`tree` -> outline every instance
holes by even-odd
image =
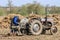
[[[12,0],[8,0],[8,9],[9,13],[12,13]]]
[[[42,14],[43,12],[41,11],[45,8],[39,4],[40,3],[34,2],[34,3],[29,5],[28,8],[28,12],[31,13],[32,11],[36,14]]]

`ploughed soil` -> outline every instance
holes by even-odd
[[[0,40],[60,40],[60,26],[57,26],[58,30],[58,32],[56,34],[52,35],[51,36],[48,30],[46,33],[47,34],[42,34],[37,36],[31,35],[18,36],[3,36],[8,33],[9,33],[9,29],[4,29],[0,28]]]

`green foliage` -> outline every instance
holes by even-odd
[[[55,6],[51,7],[50,13],[53,14],[55,13],[60,14],[60,7],[56,7]]]
[[[4,8],[0,8],[0,16],[3,16],[7,14],[5,9]]]
[[[17,12],[20,14],[25,16],[26,14],[26,16],[32,13],[32,12],[36,14],[44,14],[44,7],[42,6],[38,3],[34,3],[32,4],[26,5],[28,4],[21,6],[21,7]]]
[[[33,13],[41,15],[45,15],[45,7],[44,7],[38,3],[34,3],[30,4],[27,4],[23,5],[20,7],[12,7],[11,9],[11,13],[16,13],[20,14],[24,16],[27,16],[33,12]],[[49,13],[54,14],[52,13],[56,13],[60,14],[60,7],[57,7],[53,6],[55,7],[51,7],[47,8],[51,10],[49,10]],[[6,11],[7,7],[3,8],[2,6],[0,9],[0,16],[10,14],[10,13],[7,9]]]

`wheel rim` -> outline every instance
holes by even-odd
[[[39,24],[34,24],[33,29],[34,32],[38,32],[40,28]]]

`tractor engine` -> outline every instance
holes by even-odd
[[[51,28],[53,25],[54,24],[53,19],[49,18],[48,17],[46,22],[45,20],[47,19],[43,18],[42,17],[41,21],[44,28],[44,29],[48,29],[47,30]]]

